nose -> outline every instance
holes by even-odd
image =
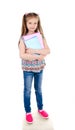
[[[32,24],[32,27],[35,27],[35,24]]]

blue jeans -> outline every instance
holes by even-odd
[[[34,78],[34,87],[35,91],[36,99],[38,110],[41,110],[43,106],[42,99],[42,89],[41,91],[42,80],[43,70],[39,71],[41,72],[33,72],[29,71],[31,72],[23,71],[24,81],[24,106],[26,113],[31,112],[31,101],[30,103],[31,99],[31,90],[33,78]]]

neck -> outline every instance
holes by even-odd
[[[30,31],[26,34],[34,34],[36,32],[32,32]]]

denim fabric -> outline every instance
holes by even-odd
[[[23,71],[24,81],[24,106],[26,113],[29,112],[31,112],[31,94],[32,82],[34,78],[34,86],[36,98],[37,106],[38,110],[41,110],[43,106],[42,99],[42,89],[41,91],[42,80],[43,70],[39,71],[41,72],[35,72],[29,71],[31,72]]]

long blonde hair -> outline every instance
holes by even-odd
[[[36,30],[34,31],[36,32],[40,32],[43,38],[44,36],[43,29],[42,28],[39,15],[33,12],[29,13],[23,15],[22,24],[21,32],[21,36],[25,35],[29,32],[28,31],[26,24],[27,20],[33,18],[38,18],[38,25]]]

